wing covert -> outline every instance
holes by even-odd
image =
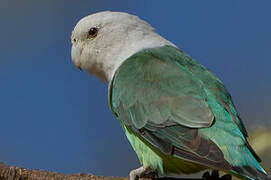
[[[174,122],[192,128],[209,127],[213,122],[214,116],[208,104],[207,99],[208,97],[204,89],[204,85],[199,80],[195,78],[187,71],[181,69],[177,62],[169,58],[167,59],[162,59],[147,50],[146,50],[141,53],[136,54],[125,61],[121,66],[117,72],[112,83],[112,103],[113,111],[120,116],[126,116],[120,119],[126,124],[133,125],[138,129],[139,129],[145,126],[147,122],[152,122],[156,124],[161,124],[170,119]]]

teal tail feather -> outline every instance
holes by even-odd
[[[268,177],[266,173],[256,168],[249,166],[243,166],[241,167],[233,167],[234,174],[238,175],[238,176],[242,175],[241,176],[246,178],[248,180],[271,180],[271,177]]]

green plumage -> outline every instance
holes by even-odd
[[[161,174],[180,173],[193,173],[208,168],[219,169],[225,171],[230,171],[241,176],[255,178],[255,173],[264,174],[263,170],[257,161],[259,159],[246,140],[247,133],[239,116],[232,102],[231,97],[221,81],[212,73],[175,47],[167,46],[157,48],[147,49],[137,53],[126,60],[117,71],[111,83],[109,95],[109,102],[112,110],[121,124],[130,142],[138,156],[141,163],[146,167],[150,167]]]

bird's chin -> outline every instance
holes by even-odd
[[[93,68],[87,68],[86,71],[91,75],[95,75],[93,76],[99,77],[97,78],[103,82],[108,82],[108,81],[103,71],[97,70],[98,69],[91,67]]]

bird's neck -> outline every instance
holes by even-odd
[[[118,46],[113,49],[116,51],[108,51],[112,54],[110,56],[105,54],[106,59],[105,57],[104,62],[102,69],[101,69],[95,73],[98,77],[99,79],[108,83],[113,79],[115,73],[122,63],[131,56],[140,51],[144,49],[160,47],[166,45],[176,46],[174,44],[157,34],[157,33],[154,32],[146,35],[140,39],[136,38],[136,36],[134,36],[126,38],[125,42],[120,42]]]

